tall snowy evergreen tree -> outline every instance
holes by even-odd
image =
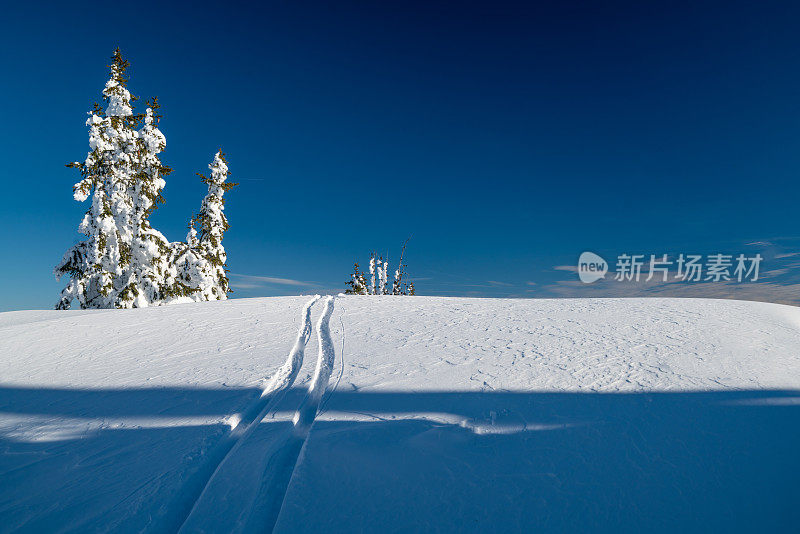
[[[163,199],[161,192],[165,184],[164,177],[172,170],[160,162],[158,155],[165,147],[165,138],[158,128],[153,110],[159,107],[155,98],[144,114],[134,114],[132,104],[136,100],[127,89],[125,72],[129,65],[117,48],[112,57],[111,72],[102,95],[107,103],[105,111],[96,104],[88,119],[91,151],[83,163],[77,162],[67,165],[79,169],[83,178],[74,188],[74,198],[82,202],[92,195],[92,203],[78,230],[89,238],[71,248],[55,268],[55,276],[70,275],[72,280],[63,291],[57,309],[68,309],[75,298],[83,308],[129,308],[159,304],[165,296],[164,275],[168,268],[169,242],[161,233],[151,227],[148,219],[152,211]]]
[[[138,132],[138,170],[128,191],[134,205],[131,220],[132,227],[131,260],[126,271],[128,283],[123,293],[124,304],[131,304],[137,307],[160,304],[163,300],[171,297],[168,284],[165,279],[169,272],[170,244],[166,237],[150,225],[149,216],[159,204],[165,202],[161,193],[165,185],[164,177],[172,171],[161,162],[158,155],[166,146],[166,139],[157,126],[158,117],[153,112],[159,108],[158,101],[154,97],[142,118],[142,125]]]
[[[124,270],[131,260],[133,202],[128,190],[133,182],[136,172],[138,155],[136,123],[131,104],[133,99],[126,87],[125,71],[129,65],[116,49],[112,57],[111,74],[102,94],[107,104],[105,111],[96,104],[87,121],[90,137],[90,151],[83,163],[75,162],[68,165],[79,169],[83,179],[74,186],[74,199],[83,202],[91,195],[92,203],[79,226],[79,231],[89,238],[67,251],[54,272],[59,277],[68,273],[72,278],[62,293],[56,308],[68,310],[73,299],[77,299],[82,308],[101,308],[120,307],[127,298],[122,294],[127,285]]]
[[[197,173],[208,187],[208,192],[202,202],[200,212],[190,221],[187,243],[175,244],[173,263],[176,269],[174,280],[175,293],[198,301],[225,300],[230,291],[226,268],[227,257],[222,241],[224,233],[230,228],[224,213],[224,193],[239,184],[225,182],[230,174],[224,154],[220,151],[215,156],[209,167],[211,172],[209,176]]]
[[[145,113],[135,114],[132,104],[136,99],[127,89],[125,72],[129,65],[117,48],[112,57],[111,72],[103,93],[106,104],[105,110],[96,104],[87,121],[90,137],[90,151],[83,163],[75,162],[67,166],[80,169],[82,179],[74,187],[74,200],[84,201],[91,196],[92,202],[78,229],[87,239],[70,248],[55,269],[56,276],[70,275],[71,280],[62,293],[56,308],[68,309],[76,298],[82,308],[126,308],[165,304],[188,300],[223,300],[230,291],[225,269],[226,257],[221,238],[229,226],[224,214],[224,193],[236,184],[226,183],[228,168],[222,153],[217,153],[211,165],[211,177],[201,177],[209,187],[199,214],[191,220],[187,243],[170,243],[165,236],[151,226],[149,216],[163,200],[164,177],[172,171],[158,159],[167,143],[158,126],[158,99],[149,101]]]

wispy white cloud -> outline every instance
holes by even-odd
[[[562,271],[573,272],[577,273],[578,269],[576,265],[559,265],[553,267],[553,270]]]
[[[242,288],[248,288],[259,287],[264,284],[272,284],[296,286],[317,286],[317,283],[285,278],[266,276],[247,275],[235,273],[231,273],[230,276],[237,279],[236,286]]]

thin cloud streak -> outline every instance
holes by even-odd
[[[558,265],[553,267],[553,270],[560,271],[575,272],[577,274],[578,270],[577,266],[573,265]]]
[[[266,284],[272,284],[296,286],[316,286],[316,283],[285,278],[265,276],[248,275],[232,273],[229,275],[243,281],[245,283],[237,283],[238,287],[260,287],[257,283]]]

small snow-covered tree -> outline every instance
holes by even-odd
[[[167,276],[168,294],[170,299],[177,302],[184,300],[196,301],[201,300],[207,300],[198,295],[202,287],[209,285],[213,280],[211,264],[202,257],[193,218],[189,221],[189,229],[186,242],[171,243],[171,254],[170,269]]]
[[[408,284],[404,281],[406,267],[403,261],[407,240],[401,252],[401,258],[395,273],[390,292],[388,284],[389,261],[377,256],[374,252],[370,254],[369,272],[370,276],[369,283],[366,279],[365,274],[360,271],[358,263],[356,263],[350,280],[345,283],[350,287],[346,290],[346,294],[377,295],[414,295],[414,283]]]
[[[379,284],[378,289],[378,294],[387,294],[387,282],[388,260],[384,260],[382,256],[378,259],[377,266]]]
[[[346,294],[357,294],[364,295],[368,294],[367,285],[364,274],[359,269],[359,263],[354,263],[354,271],[351,275],[351,280],[345,283],[351,287],[346,290]]]
[[[178,244],[175,249],[176,255],[174,266],[176,270],[174,287],[176,293],[198,301],[217,300],[225,300],[230,291],[226,268],[227,257],[222,241],[225,232],[230,228],[224,212],[224,193],[239,184],[226,182],[229,172],[225,155],[219,150],[209,166],[210,172],[209,178],[199,173],[202,181],[208,186],[208,192],[202,202],[200,212],[191,220],[186,244]]]
[[[406,266],[404,263],[404,258],[405,250],[408,242],[408,238],[401,249],[400,260],[398,264],[398,267],[395,271],[392,289],[392,295],[399,295],[406,294],[413,295],[413,282],[408,286],[406,287],[403,280],[405,276],[405,270]]]
[[[374,295],[376,292],[376,261],[375,254],[371,252],[370,257],[369,265],[370,279],[370,283],[368,289],[368,294]]]

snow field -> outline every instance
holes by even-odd
[[[320,301],[306,297],[249,299],[122,311],[0,313],[0,531],[228,532],[393,531],[562,531],[788,530],[800,495],[798,487],[800,431],[800,312],[794,307],[749,302],[694,299],[608,299],[530,300],[341,296]],[[317,351],[317,359],[303,359],[306,348]]]

